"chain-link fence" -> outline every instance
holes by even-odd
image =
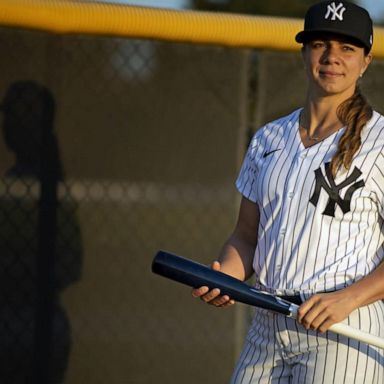
[[[238,199],[233,184],[245,140],[246,112],[241,103],[246,85],[247,52],[217,48],[167,44],[150,41],[74,36],[63,37],[36,32],[1,29],[0,45],[7,54],[1,68],[3,138],[1,142],[0,235],[2,304],[0,326],[2,330],[0,377],[1,383],[80,383],[225,382],[230,374],[236,352],[236,327],[241,326],[238,309],[219,313],[191,299],[189,290],[155,276],[150,272],[152,257],[162,248],[208,263],[214,258],[234,224]]]
[[[166,249],[208,264],[216,255],[235,222],[239,198],[233,186],[250,132],[264,122],[291,110],[302,102],[305,84],[300,55],[102,37],[64,36],[4,28],[0,32],[0,44],[3,54],[0,70],[3,139],[0,143],[0,240],[1,302],[0,383],[36,383],[227,383],[243,337],[247,311],[242,304],[227,310],[218,310],[192,300],[188,289],[151,274],[151,261],[157,249]],[[382,106],[382,95],[374,92],[384,80],[381,61],[370,70],[365,81],[368,96],[376,107]]]

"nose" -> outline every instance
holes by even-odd
[[[332,45],[328,45],[321,58],[323,63],[338,63],[339,61],[339,56],[336,47]]]

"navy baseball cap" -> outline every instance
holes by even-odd
[[[298,43],[304,43],[309,41],[315,36],[322,33],[330,33],[348,37],[360,44],[370,52],[373,42],[373,24],[369,13],[363,8],[347,1],[323,1],[312,6],[308,10],[305,16],[304,26],[304,30],[300,32],[295,36]]]

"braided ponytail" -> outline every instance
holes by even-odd
[[[334,178],[339,169],[343,167],[346,171],[350,168],[354,154],[357,152],[361,144],[361,133],[363,128],[373,115],[373,109],[368,103],[366,99],[362,94],[358,86],[357,86],[354,94],[340,105],[337,110],[338,119],[347,127],[339,142],[338,149],[331,162],[331,171]]]

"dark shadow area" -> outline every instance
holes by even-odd
[[[3,116],[3,135],[6,146],[15,154],[15,163],[0,180],[0,340],[0,383],[8,384],[35,383],[63,383],[68,363],[71,346],[70,322],[64,308],[60,302],[60,293],[80,278],[82,259],[81,234],[76,216],[77,204],[66,191],[58,144],[54,131],[55,100],[50,90],[30,80],[12,83],[7,90],[1,107]]]

